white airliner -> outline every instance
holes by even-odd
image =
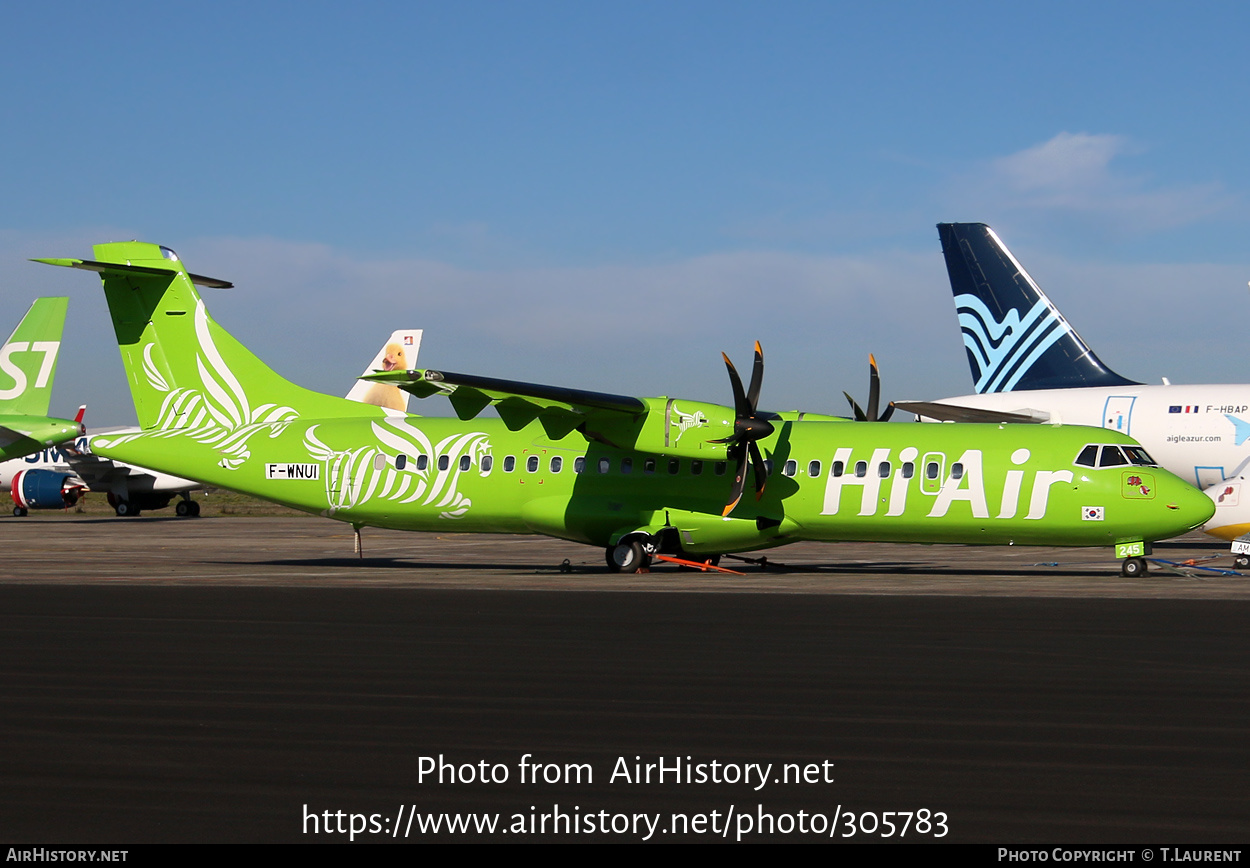
[[[10,491],[14,504],[14,516],[26,516],[30,509],[61,509],[74,505],[84,491],[105,493],[117,516],[134,516],[145,510],[165,508],[174,497],[182,495],[174,510],[178,516],[198,516],[200,504],[191,497],[191,492],[202,487],[197,482],[93,455],[91,449],[92,437],[106,432],[114,436],[122,429],[102,429],[18,459],[0,462],[0,489]],[[365,369],[364,374],[415,367],[423,330],[396,330]],[[346,397],[350,399],[378,405],[398,413],[406,412],[409,394],[391,385],[357,381]]]
[[[901,402],[897,405],[926,421],[1020,421],[1111,428],[1137,439],[1159,464],[1208,493],[1217,504],[1217,514],[1203,529],[1230,541],[1250,531],[1250,487],[1240,496],[1250,463],[1250,384],[1146,385],[1126,379],[1107,368],[1081,338],[988,225],[978,223],[937,224],[976,394],[925,402]],[[1239,566],[1250,566],[1250,544],[1234,544]]]

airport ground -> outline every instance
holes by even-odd
[[[540,538],[363,532],[364,558],[355,556],[350,527],[310,517],[212,514],[199,519],[71,513],[0,519],[5,570],[0,578],[0,841],[12,844],[109,846],[159,842],[341,842],[350,837],[324,828],[359,815],[373,824],[356,841],[403,841],[638,841],[646,827],[610,830],[617,818],[655,817],[653,841],[878,840],[911,811],[907,842],[937,841],[936,816],[945,814],[946,841],[1010,846],[1239,847],[1250,829],[1250,642],[1250,579],[1179,567],[1124,579],[1106,550],[802,544],[769,552],[770,568],[726,560],[743,575],[691,573],[667,567],[634,576],[608,575],[599,550]],[[445,813],[497,815],[508,832],[417,835],[415,822]],[[1194,535],[1156,547],[1155,556],[1178,562],[1218,554],[1222,544]],[[681,762],[720,781],[633,781],[648,764]],[[439,759],[456,767],[455,782],[422,772]],[[752,774],[752,764],[772,767],[764,785],[727,777]],[[507,781],[481,783],[482,764]],[[806,780],[785,782],[787,763]]]

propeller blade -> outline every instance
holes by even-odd
[[[895,402],[889,402],[885,411],[881,416],[879,421],[886,422],[889,420],[896,408]]]
[[[852,409],[854,415],[855,421],[866,421],[866,416],[861,408],[855,400],[845,391],[843,393]]]
[[[764,363],[761,345],[757,339],[754,350],[754,363],[750,385],[746,396],[750,407],[749,415],[753,415],[758,407],[758,400],[762,384],[763,370]]]
[[[756,443],[753,440],[749,442],[749,453],[752,465],[754,469],[756,492],[756,500],[761,499],[764,491],[767,479],[767,468]]]
[[[867,415],[867,421],[873,422],[878,421],[878,417],[880,390],[880,376],[875,358],[871,353],[870,356],[870,386]]]
[[[745,488],[746,466],[747,453],[745,449],[740,449],[737,458],[734,478],[731,490],[730,502],[725,507],[722,513],[722,517],[727,517],[740,502]]]
[[[754,468],[757,501],[762,496],[768,475],[757,442],[773,434],[775,428],[768,420],[755,417],[763,376],[763,356],[761,344],[756,340],[754,362],[749,388],[744,391],[740,377],[727,354],[721,353],[728,372],[733,393],[735,410],[734,431],[731,436],[708,442],[727,444],[727,456],[735,460],[735,473],[729,501],[721,514],[726,517],[736,508],[744,492],[749,462]]]
[[[740,378],[732,362],[726,354],[722,353],[729,374],[734,400],[735,412],[738,417],[750,416],[753,411],[746,398]]]

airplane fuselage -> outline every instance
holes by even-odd
[[[410,416],[379,419],[294,420],[255,427],[247,437],[245,460],[189,462],[184,438],[203,441],[205,433],[185,428],[96,440],[95,452],[125,461],[141,456],[148,467],[176,470],[208,484],[226,487],[357,525],[417,530],[543,534],[605,547],[631,533],[670,531],[688,553],[744,551],[802,540],[881,540],[940,543],[1103,545],[1176,536],[1207,519],[1212,509],[1207,498],[1159,468],[1138,466],[1110,469],[1079,466],[1073,461],[1089,443],[1132,444],[1122,433],[1021,425],[920,426],[798,421],[784,413],[773,436],[760,444],[773,467],[761,500],[746,496],[729,517],[721,517],[733,466],[710,455],[707,461],[619,449],[588,441],[576,432],[552,440],[537,423],[512,432],[498,419],[461,420]]]
[[[1005,411],[1034,410],[1047,414],[1052,424],[1092,426],[1122,432],[1139,441],[1159,464],[1196,487],[1205,488],[1229,477],[1250,457],[1250,384],[1146,385],[1035,390],[981,394],[942,399],[936,403]]]

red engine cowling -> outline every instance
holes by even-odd
[[[83,487],[80,483],[75,483],[73,475],[38,469],[21,470],[14,475],[11,487],[12,499],[17,506],[24,509],[58,509],[76,505]]]

